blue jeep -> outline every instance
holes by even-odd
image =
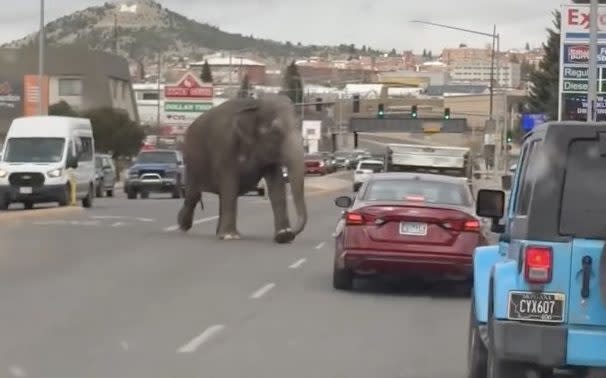
[[[124,190],[129,199],[136,199],[138,194],[143,198],[147,198],[151,192],[160,193],[171,193],[173,198],[181,198],[184,192],[184,181],[185,179],[183,157],[180,151],[157,149],[159,150],[142,151],[136,158],[135,163],[128,171],[128,175],[125,180],[124,185]]]
[[[541,125],[525,136],[515,173],[509,201],[505,209],[505,193],[498,190],[479,190],[477,198],[477,215],[492,219],[492,231],[500,234],[499,244],[476,248],[473,261],[474,281],[470,315],[468,370],[470,378],[491,377],[495,378],[524,377],[531,369],[539,378],[552,377],[563,370],[577,377],[586,377],[606,367],[606,306],[603,298],[606,290],[606,170],[606,123],[554,122]]]

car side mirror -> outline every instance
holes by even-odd
[[[346,196],[339,196],[341,197],[337,197],[334,202],[337,207],[344,208],[348,208],[352,205],[353,201],[350,197]]]
[[[74,169],[78,168],[78,158],[72,155],[73,156],[68,156],[67,160],[66,161],[66,168],[74,168]]]
[[[491,231],[493,232],[500,233],[504,231],[504,225],[497,224],[504,214],[505,196],[505,192],[501,190],[480,189],[477,194],[476,207],[476,214],[481,217],[492,219]]]

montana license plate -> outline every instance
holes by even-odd
[[[528,292],[512,292],[509,293],[508,312],[508,318],[512,320],[559,323],[563,321],[565,302],[565,295],[560,293]]]
[[[32,187],[20,187],[19,190],[20,194],[31,194],[33,192]]]
[[[425,236],[427,233],[427,223],[405,222],[401,222],[399,232],[403,235]]]

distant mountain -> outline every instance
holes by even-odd
[[[348,53],[352,52],[352,46],[342,45],[337,47],[317,46],[305,46],[298,44],[285,43],[225,32],[214,26],[193,20],[170,10],[151,0],[120,0],[95,7],[91,7],[60,18],[49,23],[46,30],[49,45],[70,43],[81,44],[94,49],[113,50],[117,39],[118,50],[121,55],[136,60],[154,59],[158,53],[193,57],[200,56],[216,50],[233,50],[239,53],[252,52],[263,57],[277,58]],[[38,33],[34,33],[21,39],[5,44],[4,47],[16,47],[34,43]]]

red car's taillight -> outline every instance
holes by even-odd
[[[455,231],[474,232],[480,232],[480,221],[473,219],[468,220],[459,220],[447,221],[443,223],[443,226],[448,229]]]
[[[362,225],[371,224],[376,220],[375,217],[369,215],[356,212],[347,212],[345,216],[346,224],[347,225]]]
[[[524,252],[524,276],[527,282],[530,283],[542,284],[550,282],[552,278],[553,264],[553,253],[551,247],[537,246],[527,246]]]
[[[472,232],[479,232],[480,230],[480,222],[477,220],[468,220],[463,223],[463,231]]]

